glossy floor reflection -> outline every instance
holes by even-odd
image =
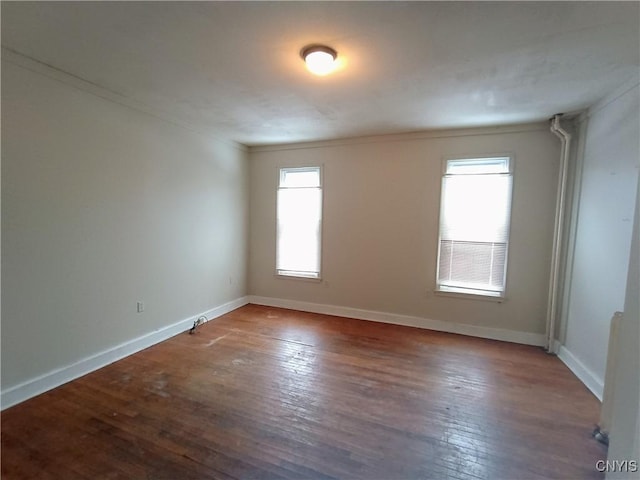
[[[2,479],[142,478],[161,479],[253,478],[454,479],[601,479],[594,462],[607,456],[604,448],[589,436],[598,416],[598,402],[560,361],[537,348],[404,327],[249,305],[200,327],[195,335],[182,334],[2,413]]]

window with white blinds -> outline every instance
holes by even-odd
[[[322,179],[320,167],[293,167],[280,169],[279,182],[277,197],[277,223],[276,270],[278,275],[320,279],[321,250],[322,196]]]
[[[504,297],[509,236],[512,188],[512,161],[510,157],[494,157],[490,158],[456,159],[447,160],[442,183],[437,283],[438,291],[465,293],[498,297]]]

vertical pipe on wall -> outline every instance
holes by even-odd
[[[557,303],[558,297],[562,241],[564,226],[565,198],[566,194],[570,145],[571,141],[571,135],[561,127],[560,122],[561,114],[556,114],[551,121],[551,132],[555,134],[561,141],[560,169],[559,174],[556,204],[556,208],[550,277],[547,313],[546,346],[547,353],[555,353],[555,338],[556,320],[558,309]]]
[[[561,286],[561,297],[558,301],[559,307],[557,315],[558,326],[556,330],[558,346],[566,343],[568,323],[568,315],[573,277],[577,230],[580,207],[580,199],[582,186],[583,164],[588,119],[587,112],[583,112],[573,119],[575,128],[572,137],[571,153],[568,166],[566,216],[565,223],[567,227],[565,231],[565,241],[562,253],[563,260],[561,277],[559,281]]]

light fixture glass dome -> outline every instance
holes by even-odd
[[[335,69],[335,61],[337,56],[337,52],[329,47],[316,45],[305,48],[301,53],[301,55],[305,61],[308,70],[313,74],[323,76],[328,74]]]

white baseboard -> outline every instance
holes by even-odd
[[[571,370],[600,401],[602,402],[604,386],[604,381],[595,374],[588,368],[565,347],[566,346],[561,345],[558,350],[558,356],[563,363]]]
[[[318,313],[379,322],[427,329],[476,337],[492,339],[528,345],[541,346],[545,345],[545,336],[540,334],[464,324],[429,319],[420,317],[381,312],[338,306],[250,295],[249,303],[260,305],[284,308],[314,313]]]
[[[173,324],[159,329],[81,360],[65,367],[59,368],[45,374],[9,388],[0,393],[0,405],[3,410],[89,373],[190,329],[193,325],[195,320],[204,315],[209,321],[234,310],[249,303],[248,297],[245,296],[184,319]]]

